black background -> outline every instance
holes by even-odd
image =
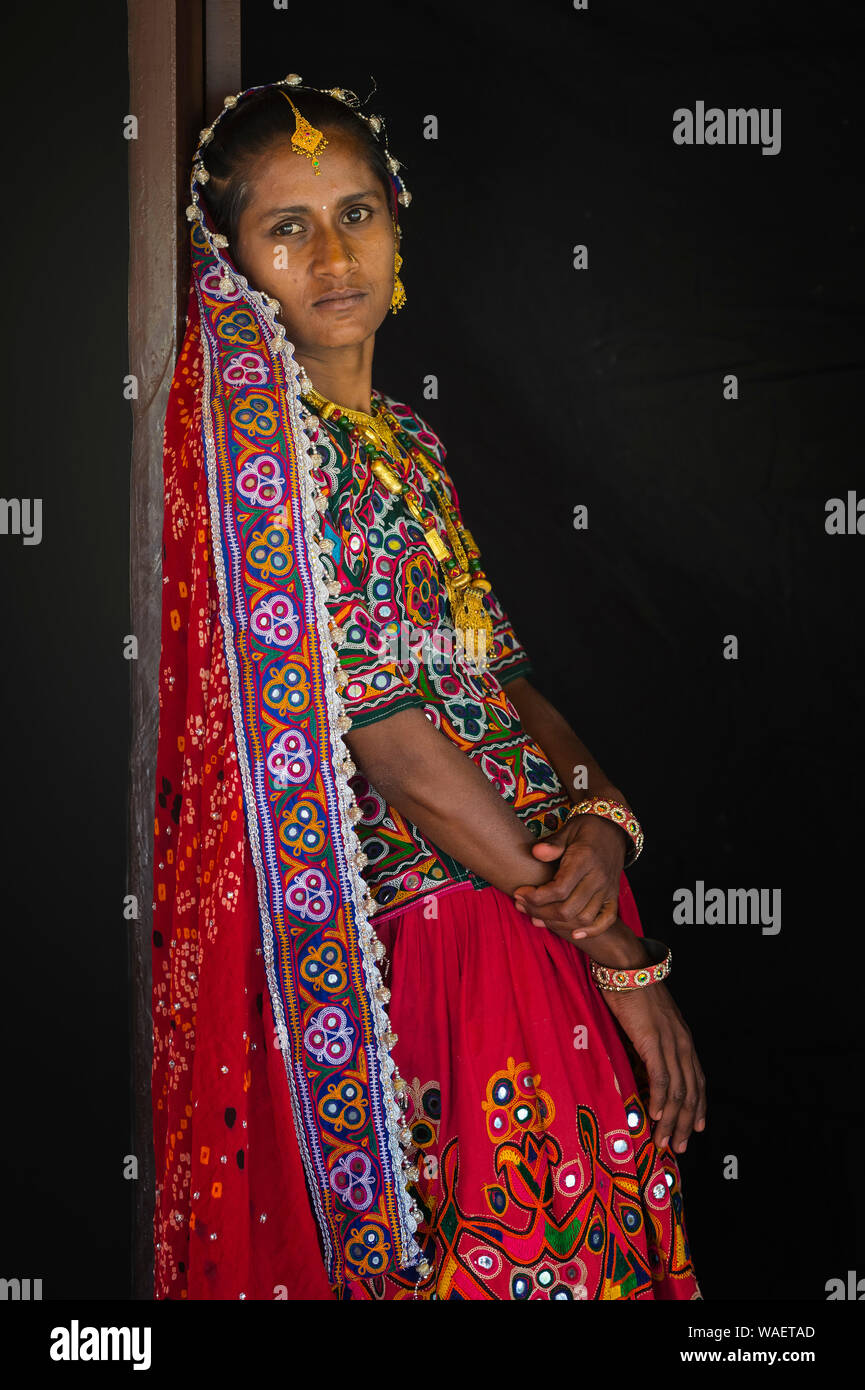
[[[865,486],[860,441],[862,350],[861,22],[857,6],[592,4],[386,3],[273,6],[244,3],[243,85],[297,73],[314,86],[350,86],[382,113],[414,201],[401,215],[407,307],[378,334],[374,384],[417,407],[443,438],[463,508],[494,584],[534,662],[537,681],[632,801],[646,829],[646,850],[630,877],[647,933],[670,942],[676,959],[671,988],[691,1027],[709,1083],[709,1124],[682,1159],[686,1221],[705,1299],[825,1299],[825,1281],[865,1267],[861,1233],[861,917],[863,537],[825,534],[825,500]],[[130,1285],[129,1185],[121,1176],[129,1139],[125,852],[129,672],[121,650],[128,619],[129,408],[121,393],[126,361],[127,151],[121,128],[128,106],[124,7],[48,5],[7,20],[3,103],[5,223],[2,496],[43,496],[43,544],[0,535],[5,655],[0,756],[4,788],[2,1276],[42,1277],[45,1298],[127,1298]],[[705,105],[782,107],[781,151],[673,145],[673,110]],[[782,931],[769,937],[756,926],[672,926],[672,893],[701,879],[709,886],[782,889]],[[725,374],[739,376],[739,401],[722,399]],[[588,245],[589,270],[572,269],[574,244]],[[739,636],[739,660],[722,659],[725,635]],[[575,505],[588,506],[588,530],[572,528]],[[438,140],[422,138],[426,115],[439,117]],[[438,376],[439,399],[423,399],[426,375]],[[739,1179],[724,1180],[725,1155],[738,1157]]]

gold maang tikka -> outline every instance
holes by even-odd
[[[295,152],[305,155],[311,159],[315,174],[320,174],[320,164],[317,156],[329,143],[325,135],[305,118],[285,91],[280,88],[281,93],[289,103],[296,116],[296,128],[291,140],[291,145]],[[394,259],[394,284],[390,304],[391,312],[395,314],[406,304],[406,294],[404,285],[399,276],[399,271],[404,261],[398,249],[400,234],[396,221],[394,222],[395,237],[397,242]]]
[[[291,144],[294,151],[310,158],[316,175],[320,174],[320,167],[318,155],[329,143],[323,132],[314,127],[299,111],[291,99],[285,91],[279,88],[281,93],[289,103],[296,115],[296,127],[291,139]]]

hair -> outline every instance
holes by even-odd
[[[228,237],[229,245],[233,245],[239,220],[249,201],[251,190],[249,173],[252,162],[279,140],[290,139],[295,132],[296,116],[279,87],[267,87],[246,97],[222,116],[202,154],[210,179],[200,190],[217,230]],[[324,93],[293,87],[291,91],[292,100],[302,115],[316,127],[343,131],[356,141],[359,153],[366,161],[383,188],[388,206],[393,213],[394,186],[383,149],[365,121],[343,102]]]

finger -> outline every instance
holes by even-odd
[[[552,879],[542,885],[531,885],[524,889],[517,890],[530,909],[564,901],[576,892],[580,895],[574,906],[581,910],[589,900],[607,881],[607,877],[601,869],[595,865],[593,852],[581,846],[567,846],[567,852],[562,859]]]
[[[563,884],[560,888],[553,888],[553,896],[547,895],[546,900],[539,901],[537,897],[538,888],[534,887],[519,890],[519,896],[514,898],[518,905],[522,905],[528,913],[535,912],[544,907],[554,907],[566,897],[566,889]],[[555,885],[555,879],[551,881],[551,885]]]
[[[652,1119],[660,1120],[666,1103],[670,1080],[670,1076],[659,1045],[655,1041],[646,1052],[642,1054],[649,1086],[649,1113]]]
[[[706,1079],[695,1052],[693,1060],[699,1095],[695,1121],[693,1130],[702,1132],[706,1128],[707,1106]]]
[[[562,881],[561,895],[548,903],[540,899],[541,888],[528,904],[530,909],[545,917],[549,925],[553,919],[557,924],[576,930],[592,926],[599,911],[609,894],[606,880],[599,870],[588,874],[568,891],[568,878],[562,872],[556,877]],[[545,889],[553,885],[543,885]]]
[[[518,911],[525,915],[529,915],[528,910],[524,903],[515,898],[515,905]],[[530,920],[533,925],[540,927],[546,927],[547,923],[535,916],[530,916]]]
[[[552,843],[548,840],[538,842],[532,846],[532,854],[542,859],[551,860],[562,855],[566,847],[564,844],[558,844]]]
[[[522,892],[516,904],[522,902],[529,914],[542,917],[547,927],[555,927],[569,933],[576,931],[583,935],[600,934],[615,920],[616,913],[605,912],[602,920],[598,922],[598,914],[608,900],[606,883],[598,870],[589,876],[571,893],[548,903],[541,901],[540,896],[545,889],[555,885],[562,877],[561,871],[551,885],[544,885],[523,896]],[[599,877],[603,881],[598,885]]]
[[[558,905],[564,902],[575,889],[579,881],[579,877],[572,864],[567,861],[562,861],[556,871],[554,877],[546,883],[519,890],[519,895],[530,911],[553,905]]]
[[[684,1152],[693,1131],[699,1100],[699,1089],[690,1046],[690,1038],[686,1037],[679,1045],[679,1057],[686,1092],[676,1122],[671,1143],[676,1152]]]
[[[593,924],[598,914],[611,897],[610,884],[607,876],[602,870],[598,869],[588,873],[578,884],[566,900],[562,909],[576,929]]]
[[[530,909],[518,897],[512,900],[514,901],[517,912],[522,912],[535,927],[546,927],[559,933],[560,937],[570,940],[570,928],[569,923],[562,923],[552,920],[553,908],[544,909],[552,916],[548,923],[541,917],[534,916]]]
[[[609,919],[605,916],[599,915],[591,926],[574,931],[569,924],[563,929],[568,940],[575,942],[588,941],[604,935],[616,917]]]
[[[569,945],[573,947],[574,944],[571,937],[570,929],[566,927],[556,926],[548,922],[543,924],[550,931],[558,936]]]
[[[661,1116],[655,1128],[654,1141],[658,1148],[662,1149],[668,1145],[674,1129],[682,1103],[686,1094],[686,1087],[675,1049],[668,1040],[661,1044],[668,1077],[667,1093]]]
[[[617,914],[617,899],[612,902],[612,913],[610,909],[609,885],[603,880],[600,885],[594,884],[594,890],[584,903],[582,899],[582,886],[564,902],[561,909],[562,919],[570,924],[575,935],[585,932],[592,928],[597,933],[605,930],[612,924]],[[583,883],[588,884],[587,878]]]
[[[599,931],[606,930],[616,918],[615,903],[611,914],[610,909],[610,902],[606,894],[606,890],[603,888],[598,890],[585,907],[574,918],[572,936],[575,940],[582,937],[589,926],[593,926]],[[566,911],[569,905],[565,903]]]
[[[618,899],[609,899],[603,903],[594,925],[604,931],[611,927],[617,919],[618,915]]]

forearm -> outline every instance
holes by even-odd
[[[635,933],[618,917],[614,923],[598,936],[572,942],[591,959],[602,965],[613,966],[625,969],[632,969],[650,962],[652,958],[642,938]]]
[[[547,883],[554,875],[556,864],[537,859],[530,851],[538,842],[510,805],[501,797],[476,763],[437,730],[420,710],[411,709],[349,733],[346,740],[355,764],[387,802],[419,829],[428,840],[511,896],[517,887]],[[641,940],[619,919],[600,936],[572,943],[598,963],[633,968],[650,960]]]
[[[387,802],[420,830],[424,837],[495,886],[512,895],[518,885],[547,883],[553,876],[555,867],[532,857],[531,847],[538,842],[510,805],[500,795],[477,764],[431,724],[420,709],[410,709],[348,733],[346,740],[355,764]]]
[[[424,837],[511,897],[517,887],[548,883],[558,865],[536,858],[531,851],[538,842],[507,801],[502,798],[476,763],[430,723],[421,710],[411,709],[348,733],[346,740],[354,762],[387,803],[418,828]],[[572,943],[599,963],[634,968],[650,959],[640,939],[620,919],[598,937]]]
[[[524,728],[544,751],[571,799],[576,802],[586,796],[606,796],[628,805],[626,797],[609,779],[600,765],[561,714],[525,677],[519,677],[507,684],[506,693],[517,709]],[[585,785],[574,788],[575,768],[586,767]]]
[[[518,711],[524,728],[545,752],[572,800],[576,802],[587,796],[604,796],[628,805],[627,798],[609,779],[600,765],[561,714],[526,678],[520,677],[508,683],[507,693]],[[601,935],[573,942],[577,947],[599,964],[629,968],[649,963],[651,959],[642,939],[618,917]],[[584,785],[574,788],[574,769],[581,765],[585,767],[587,774]]]

